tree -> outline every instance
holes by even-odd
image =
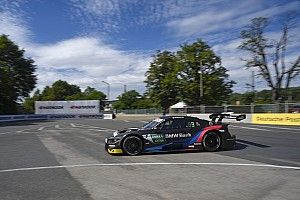
[[[84,99],[87,100],[95,100],[100,99],[98,100],[103,100],[107,97],[106,96],[103,92],[99,91],[98,91],[94,88],[88,86],[84,91],[83,93],[84,95]]]
[[[180,50],[177,53],[178,60],[181,65],[180,78],[183,80],[180,82],[182,85],[182,96],[184,101],[189,105],[201,105],[199,104],[213,105],[222,104],[222,102],[227,100],[232,91],[231,89],[234,83],[235,82],[227,80],[229,76],[227,73],[227,69],[221,65],[221,60],[206,43],[201,40],[197,40],[197,41],[191,44],[186,44],[182,45]],[[200,95],[200,84],[201,80],[203,84],[203,96]],[[200,79],[202,74],[202,80]]]
[[[1,35],[0,38],[0,114],[15,114],[17,111],[17,102],[28,96],[30,92],[34,89],[36,82],[36,78],[35,71],[36,67],[33,60],[24,56],[25,51],[20,49],[14,42],[9,39],[7,35]]]
[[[288,33],[291,27],[289,21],[283,25],[282,34],[279,40],[271,42],[271,40],[265,37],[265,30],[268,24],[268,18],[259,17],[251,20],[251,24],[244,30],[241,31],[241,36],[243,40],[242,44],[238,47],[241,49],[251,53],[251,58],[245,59],[247,68],[257,68],[259,71],[259,75],[265,80],[272,91],[272,98],[273,102],[278,102],[282,96],[282,88],[288,89],[292,80],[296,78],[300,73],[300,54],[297,58],[292,64],[288,66],[286,62],[286,56],[288,41]],[[269,53],[273,48],[273,53],[269,55]]]
[[[119,96],[118,97],[119,101],[114,104],[114,108],[117,109],[137,109],[138,107],[138,102],[141,97],[141,96],[138,92],[134,90],[129,90],[131,91],[128,91]]]
[[[158,51],[150,65],[149,69],[146,73],[147,78],[146,79],[147,95],[155,102],[163,108],[165,112],[172,105],[178,102],[180,99],[181,86],[180,81],[178,78],[178,74],[181,70],[181,67],[178,62],[177,58],[175,54],[168,51],[164,51],[162,52]]]
[[[34,111],[34,102],[37,101],[49,101],[70,100],[102,100],[106,98],[106,96],[103,92],[99,91],[98,91],[94,88],[88,86],[84,91],[85,92],[81,92],[79,86],[70,84],[65,81],[57,80],[59,81],[54,82],[51,87],[47,85],[41,93],[39,89],[35,91],[33,96],[31,97],[25,98],[23,105],[25,112],[29,113],[33,113]]]

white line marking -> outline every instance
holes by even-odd
[[[83,164],[71,165],[51,166],[38,167],[24,168],[18,168],[12,169],[0,170],[0,173],[10,172],[21,171],[28,171],[37,170],[52,169],[69,168],[84,167],[88,167],[99,166],[103,167],[108,166],[134,166],[155,165],[201,165],[206,166],[204,165],[221,166],[238,166],[255,167],[276,168],[283,169],[287,169],[300,170],[300,167],[292,166],[269,165],[265,164],[258,164],[238,163],[95,163],[93,164]]]
[[[143,123],[148,123],[148,121],[139,121]]]
[[[275,129],[289,130],[293,130],[300,131],[300,129],[294,128],[280,127],[275,126],[271,126],[257,125],[251,125],[249,126],[256,127],[268,128]]]
[[[55,125],[55,128],[59,129],[59,125]]]
[[[5,133],[0,133],[0,135],[3,135],[11,133],[13,132],[3,132]]]
[[[238,128],[247,129],[254,130],[265,131],[269,132],[273,132],[273,130],[263,129],[251,127],[246,127],[240,126],[232,125],[229,127]]]
[[[129,122],[131,121],[125,120],[121,120],[125,122]]]
[[[73,127],[76,127],[76,125],[72,123],[69,124]]]
[[[117,130],[107,129],[101,129],[103,130],[97,129],[88,129],[86,130],[95,131],[104,132],[111,131],[115,131]]]
[[[75,127],[82,128],[89,128],[93,129],[92,128],[99,129],[103,129],[112,130],[110,129],[109,129],[101,127],[92,126],[83,124],[76,124]]]
[[[41,131],[46,127],[41,127],[37,130]]]

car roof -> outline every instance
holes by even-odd
[[[163,116],[159,118],[162,119],[193,119],[202,120],[198,118],[197,117],[187,116]]]

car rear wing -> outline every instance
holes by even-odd
[[[211,124],[217,124],[222,123],[222,120],[225,119],[232,119],[237,121],[241,121],[245,119],[246,119],[246,115],[244,114],[235,114],[219,113],[214,113],[209,116],[209,117],[211,120]]]

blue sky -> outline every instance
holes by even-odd
[[[0,34],[8,34],[12,40],[16,41],[20,47],[26,49],[26,55],[36,60],[38,79],[38,88],[42,88],[60,79],[79,85],[83,88],[89,85],[106,92],[106,86],[100,81],[105,81],[111,84],[111,97],[115,99],[123,90],[123,85],[127,84],[127,89],[134,89],[144,93],[144,86],[145,74],[156,50],[165,50],[176,51],[179,45],[185,42],[194,42],[198,37],[207,42],[222,59],[223,65],[229,70],[230,78],[239,83],[234,86],[235,91],[242,92],[247,90],[246,83],[250,83],[251,72],[243,68],[243,63],[240,58],[247,56],[246,52],[236,49],[241,41],[239,33],[249,22],[253,17],[270,17],[270,25],[267,30],[267,35],[273,39],[279,39],[281,31],[281,25],[286,14],[300,10],[300,1],[276,0],[243,0],[239,1],[233,0],[213,0],[209,1],[203,0],[0,0]],[[295,20],[295,28],[291,30],[290,49],[287,56],[287,61],[292,62],[299,55],[300,41],[299,15]],[[258,90],[266,87],[263,79],[256,79]],[[299,77],[291,85],[300,85]]]

